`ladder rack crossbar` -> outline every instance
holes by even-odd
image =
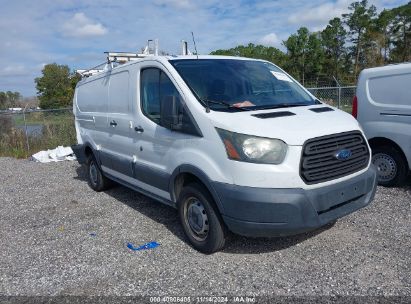
[[[127,52],[121,52],[108,51],[104,52],[106,55],[106,62],[103,63],[89,69],[77,70],[75,71],[82,77],[87,77],[95,75],[112,69],[119,65],[132,61],[133,61],[150,56],[159,56],[159,46],[158,39],[149,39],[146,46],[141,53]],[[183,40],[182,43],[182,56],[193,55],[188,48],[187,42]]]
[[[128,61],[135,60],[141,58],[143,58],[149,56],[149,54],[127,53],[129,52],[105,52],[105,53],[107,56],[107,62],[114,62],[123,63]]]
[[[107,62],[105,62],[88,69],[77,69],[76,72],[77,73],[81,76],[84,77],[88,77],[102,72],[105,71],[106,65],[107,67]],[[104,68],[101,68],[102,67]]]

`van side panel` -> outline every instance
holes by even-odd
[[[107,106],[108,90],[109,78],[107,75],[106,77],[102,77],[92,80],[86,82],[78,87],[77,96],[77,106],[81,113],[85,113],[100,112],[104,113],[107,112]]]
[[[367,135],[367,139],[370,140],[374,138],[385,138],[390,140],[396,143],[401,149],[407,160],[409,170],[411,167],[411,124],[406,122],[399,121],[406,118],[402,117],[389,117],[388,120],[384,119],[384,121],[371,121],[363,123],[362,126],[364,130]]]
[[[133,119],[133,114],[131,110],[130,88],[129,77],[130,74],[128,70],[122,70],[118,72],[110,74],[110,81],[108,93],[108,113],[107,117],[108,121],[107,128],[107,142],[104,148],[111,159],[111,163],[108,167],[125,175],[132,176],[132,156],[133,146],[131,138],[130,123]]]
[[[111,75],[110,79],[108,99],[108,108],[110,114],[116,114],[129,115],[131,112],[131,105],[129,95],[129,86],[130,88],[129,81],[129,71],[122,71]]]
[[[394,142],[400,147],[406,158],[408,163],[408,168],[411,168],[411,100],[409,92],[409,87],[411,83],[411,64],[401,64],[378,68],[366,69],[360,75],[357,88],[358,108],[358,120],[363,128],[368,140],[375,138],[386,138]]]
[[[409,87],[411,83],[411,73],[404,73],[404,74],[381,76],[377,77],[373,77],[368,80],[368,92],[370,97],[370,101],[380,106],[396,106],[394,107],[403,106],[411,110],[411,100],[409,94],[405,94],[405,88]]]
[[[107,129],[108,90],[109,82],[109,78],[106,74],[97,78],[84,81],[79,84],[76,89],[74,110],[76,119],[76,124],[81,141],[78,139],[79,143],[84,142],[88,142],[97,150],[99,146],[104,146],[107,139],[106,135]]]

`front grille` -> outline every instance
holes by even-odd
[[[311,139],[305,142],[303,149],[300,168],[300,174],[305,183],[310,184],[314,184],[339,178],[356,172],[367,167],[369,160],[369,152],[367,144],[361,133],[357,131],[329,135]],[[343,149],[351,150],[351,157],[345,160],[341,160],[337,159],[336,154]]]

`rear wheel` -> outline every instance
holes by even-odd
[[[190,242],[194,248],[201,252],[209,254],[218,251],[224,247],[226,236],[224,225],[212,198],[208,192],[200,185],[196,183],[192,183],[183,188],[179,196],[178,207],[179,216],[185,233]]]
[[[406,162],[399,151],[393,147],[387,146],[381,146],[373,149],[372,163],[377,167],[378,184],[384,186],[393,186],[402,184],[406,178],[407,174]]]
[[[91,188],[96,191],[102,191],[108,189],[111,185],[111,181],[103,175],[103,174],[94,156],[92,155],[90,156],[89,156],[86,164],[87,170],[88,183]]]

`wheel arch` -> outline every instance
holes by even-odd
[[[198,168],[194,166],[190,165],[181,165],[175,169],[171,176],[169,186],[170,197],[173,202],[177,202],[178,196],[181,191],[183,186],[191,182],[196,182],[202,184],[211,195],[220,213],[220,214],[224,214],[223,206],[217,192],[214,188],[210,179],[205,172]]]
[[[84,149],[84,155],[85,153],[86,157],[90,157],[88,156],[93,155],[95,156],[95,152],[94,154],[92,147],[89,144],[85,144]]]
[[[98,165],[100,166],[101,164],[98,151],[94,148],[92,144],[88,142],[81,144],[79,144],[71,146],[76,156],[79,163],[81,164],[85,164],[87,160],[90,155],[93,155],[97,161]]]
[[[404,160],[407,167],[406,169],[409,170],[411,166],[411,165],[404,152],[400,145],[399,145],[394,141],[390,139],[383,137],[375,137],[368,140],[368,141],[371,148],[372,149],[383,146],[391,146],[395,148],[400,154],[401,156]]]

